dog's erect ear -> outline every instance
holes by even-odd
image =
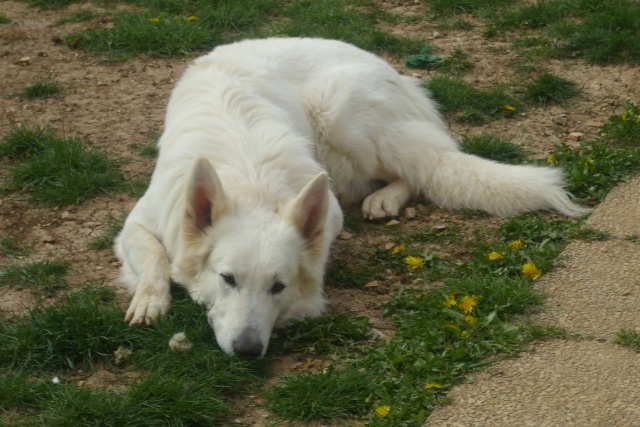
[[[322,230],[326,220],[329,203],[329,185],[328,176],[324,171],[318,175],[304,187],[294,201],[290,213],[292,220],[306,239],[314,239]]]
[[[196,163],[191,176],[187,192],[186,217],[186,222],[191,231],[197,233],[201,233],[221,216],[227,210],[227,201],[217,174],[208,160],[203,158],[199,158]]]

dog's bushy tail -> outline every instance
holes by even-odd
[[[572,196],[564,189],[565,185],[562,169],[551,167],[543,167],[523,165],[509,165],[499,163],[454,150],[441,153],[426,181],[423,190],[425,196],[438,205],[444,208],[454,209],[463,208],[480,209],[499,216],[509,216],[530,211],[545,210],[553,210],[571,217],[579,216],[588,213],[591,209],[580,206],[572,201]]]

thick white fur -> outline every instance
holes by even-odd
[[[170,304],[170,278],[186,287],[195,299],[206,306],[219,344],[225,352],[264,353],[273,327],[293,318],[320,315],[324,306],[322,278],[331,243],[342,228],[342,212],[335,196],[344,204],[362,202],[364,216],[374,218],[396,215],[410,197],[422,194],[442,207],[482,209],[502,216],[549,208],[573,217],[588,211],[573,203],[564,189],[561,169],[504,165],[461,153],[446,128],[433,103],[415,79],[401,76],[380,58],[342,42],[316,39],[281,38],[245,41],[221,47],[195,61],[187,70],[170,97],[164,131],[159,143],[160,153],[150,187],[131,212],[114,248],[122,263],[122,280],[134,295],[126,319],[132,324],[154,322]],[[282,292],[272,292],[276,282],[286,285]],[[232,275],[236,283],[231,285],[220,275]],[[331,178],[331,190],[327,190],[326,170]]]

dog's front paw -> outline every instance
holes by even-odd
[[[376,192],[365,199],[362,206],[363,216],[370,220],[393,216],[398,216],[401,206],[394,197],[384,198],[385,194],[380,194]]]
[[[131,325],[149,325],[155,322],[162,315],[166,313],[170,305],[171,298],[169,293],[158,293],[151,289],[139,289],[135,294],[133,299],[128,309],[124,320]]]

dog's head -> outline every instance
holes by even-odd
[[[208,318],[214,329],[218,344],[226,352],[249,356],[260,356],[265,353],[273,328],[293,318],[320,315],[325,302],[321,286],[326,250],[323,236],[329,201],[328,176],[324,173],[319,174],[304,187],[296,197],[281,206],[266,207],[263,203],[235,202],[226,195],[215,171],[207,160],[200,159],[194,168],[187,193],[187,204],[182,233],[183,249],[174,264],[173,277],[192,291],[194,298],[208,307]]]

